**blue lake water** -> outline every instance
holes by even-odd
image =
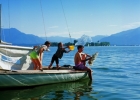
[[[75,82],[63,83],[55,84],[40,86],[32,88],[25,89],[7,90],[0,90],[0,100],[140,100],[140,88],[139,90],[140,84],[140,54],[140,47],[130,46],[126,46],[124,47],[120,46],[116,46],[112,47],[85,47],[83,51],[91,55],[92,54],[96,52],[100,52],[96,59],[93,65],[94,66],[89,66],[93,71],[93,81],[91,82],[88,80],[84,80]],[[73,62],[74,55],[77,51],[75,47],[75,50],[65,54],[64,55],[62,59],[60,59],[60,65],[74,65],[74,60]],[[51,52],[45,52],[44,54],[43,65],[45,66],[49,65],[52,56],[55,52],[57,48],[55,47],[50,47]]]

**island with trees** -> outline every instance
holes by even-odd
[[[110,46],[110,43],[108,42],[102,42],[96,41],[98,42],[92,42],[90,43],[88,42],[84,45],[87,46]],[[69,42],[68,43],[64,43],[65,46],[71,45],[75,45],[78,41],[79,40],[74,40],[74,42],[73,43]],[[51,42],[51,46],[57,46],[58,44],[58,42]]]

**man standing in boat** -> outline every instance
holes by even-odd
[[[91,56],[84,53],[83,52],[84,47],[82,45],[78,45],[77,47],[78,51],[75,55],[74,60],[75,64],[74,69],[78,70],[87,71],[88,71],[88,75],[90,79],[91,81],[92,79],[92,72],[90,68],[86,67],[86,61],[91,59]]]

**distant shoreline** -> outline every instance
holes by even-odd
[[[139,47],[140,45],[111,45],[107,46],[84,46],[87,47],[109,47],[122,46],[130,46]],[[11,45],[22,46],[32,47],[38,45],[44,45],[42,44],[13,44]],[[51,47],[56,47],[58,46],[51,45]]]

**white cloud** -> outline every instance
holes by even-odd
[[[118,25],[109,25],[109,27],[116,27]]]
[[[50,26],[52,27],[47,27],[50,29],[58,28],[58,26]]]
[[[50,37],[51,36],[56,36],[69,37],[69,32],[65,31],[63,32],[47,32],[46,35]],[[71,38],[79,38],[83,35],[86,34],[90,35],[88,34],[93,32],[91,31],[80,31],[76,32],[70,32]],[[40,33],[40,35],[41,35],[41,34]],[[43,35],[43,34],[42,33],[42,35]]]
[[[92,33],[92,31],[79,31],[77,32],[72,32],[72,34],[76,34],[81,36],[81,35],[89,33]]]
[[[73,32],[71,34],[72,37],[74,37],[74,38],[80,38],[82,35],[84,35],[84,34],[88,34],[89,36],[94,35],[92,34],[92,31],[77,31],[77,32]],[[90,35],[91,34],[91,35]]]
[[[57,36],[68,37],[69,35],[69,33],[67,32],[49,32],[48,31],[47,36]]]
[[[135,28],[140,27],[140,22],[133,22],[135,23],[130,23],[126,25],[124,25],[120,28],[127,30],[127,29],[131,29]]]

